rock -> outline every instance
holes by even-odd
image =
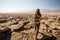
[[[5,25],[0,25],[0,33],[5,31],[6,30],[10,29]]]
[[[14,20],[12,20],[13,25],[16,24],[18,24],[18,22]]]
[[[56,26],[51,28],[54,30],[60,30],[60,27]]]
[[[44,35],[38,34],[37,39],[41,39],[43,36]]]
[[[10,20],[11,20],[15,19],[12,17],[7,18]]]
[[[4,23],[8,21],[9,20],[4,19],[0,19],[0,23]]]
[[[54,22],[54,20],[52,19],[47,20],[51,23],[52,22]]]
[[[23,26],[27,29],[33,28],[33,26],[29,23],[25,26]]]

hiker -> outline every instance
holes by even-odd
[[[40,9],[36,9],[36,11],[34,15],[33,14],[34,18],[33,16],[34,20],[34,26],[36,34],[36,38],[37,40],[38,31],[39,33],[40,21],[41,18]]]

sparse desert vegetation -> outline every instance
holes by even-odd
[[[35,32],[34,25],[31,23],[33,23],[32,20],[33,16],[32,18],[33,14],[0,14],[0,40],[35,40]],[[53,40],[57,39],[55,40],[60,40],[60,14],[42,14],[41,20],[41,24],[39,32],[42,32],[40,33],[42,34],[38,33],[38,37],[36,37],[40,40],[47,40],[43,38],[48,37],[47,39],[49,39],[50,34],[52,34],[53,35],[55,39],[51,39]],[[47,26],[48,28],[48,33],[46,30]]]

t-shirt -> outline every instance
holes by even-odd
[[[40,20],[40,16],[38,15],[36,16],[34,16],[34,20],[35,24],[39,24],[40,23],[39,18]]]

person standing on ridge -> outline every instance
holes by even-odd
[[[41,16],[40,9],[36,9],[36,11],[34,15],[33,16],[34,21],[34,25],[36,36],[36,40],[37,38],[37,37],[39,30],[40,24]]]

